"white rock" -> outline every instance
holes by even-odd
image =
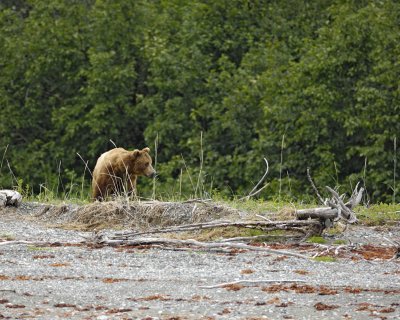
[[[0,206],[4,206],[11,205],[18,206],[21,204],[22,200],[22,196],[19,192],[12,190],[0,190]]]

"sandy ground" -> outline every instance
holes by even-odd
[[[385,238],[399,240],[398,229],[376,229],[361,227],[353,227],[335,238],[345,240],[355,245],[354,250],[344,249],[329,253],[336,258],[334,262],[321,262],[279,255],[232,250],[228,252],[211,252],[191,250],[181,251],[166,250],[158,247],[105,247],[95,248],[80,242],[88,233],[61,229],[26,215],[22,215],[11,209],[1,209],[0,214],[0,319],[222,319],[400,319],[400,259],[389,260],[395,251]],[[309,256],[323,252],[327,248],[310,245],[302,246],[283,246],[285,250],[303,253]],[[256,283],[252,286],[240,285],[230,285],[220,288],[206,289],[201,287],[241,280],[274,281],[269,283]],[[45,241],[53,243],[45,246],[7,242],[16,240]]]

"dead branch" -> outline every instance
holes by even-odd
[[[285,221],[236,221],[238,222],[223,221],[204,223],[190,224],[173,227],[164,228],[160,229],[152,229],[147,231],[137,232],[127,232],[114,235],[111,239],[127,239],[129,238],[147,234],[166,233],[184,232],[198,230],[208,229],[212,228],[231,227],[254,228],[265,230],[273,230],[282,229],[286,230],[292,228],[306,227],[315,226],[321,224],[317,221],[308,221],[290,220]]]
[[[393,245],[396,251],[394,255],[390,260],[391,261],[395,260],[396,259],[400,258],[400,242],[396,241],[392,239],[386,238],[388,237],[383,237],[383,239],[390,243],[392,245]]]
[[[212,199],[201,199],[195,198],[197,199],[190,199],[180,202],[165,201],[151,200],[141,200],[139,201],[140,205],[147,206],[153,206],[158,204],[163,205],[168,205],[185,204],[198,203],[206,205],[208,205],[211,203],[212,205],[216,205],[210,202],[212,202]]]
[[[392,239],[386,238],[388,237],[383,237],[383,239],[390,243],[392,245],[396,247],[399,247],[400,249],[400,242],[396,241]]]
[[[301,254],[285,251],[253,246],[240,243],[233,243],[225,242],[227,243],[209,242],[202,242],[192,239],[182,240],[163,238],[140,238],[129,240],[116,240],[103,238],[98,244],[112,246],[121,246],[125,245],[129,246],[150,245],[154,245],[183,246],[191,246],[195,247],[208,249],[221,248],[227,248],[245,250],[262,252],[272,254],[291,256],[303,259],[309,259],[309,257]]]
[[[267,175],[269,170],[269,166],[268,162],[266,158],[264,158],[264,160],[266,164],[266,170],[264,174],[257,184],[256,185],[249,193],[248,195],[239,199],[240,201],[243,200],[249,200],[250,198],[251,197],[257,194],[263,190],[267,185],[265,185],[261,188],[258,191],[257,189],[262,182],[263,182]]]
[[[340,196],[336,191],[328,186],[325,187],[331,194],[333,198],[324,200],[320,194],[311,177],[309,168],[307,168],[307,175],[308,179],[320,202],[328,207],[308,209],[297,210],[296,215],[298,219],[318,218],[325,226],[329,226],[334,221],[341,219],[348,223],[356,223],[357,219],[353,210],[361,201],[364,188],[358,188],[359,182],[355,187],[349,200],[346,204],[343,201],[345,195]]]
[[[200,253],[204,253],[204,249],[199,249],[188,247],[190,248],[185,248],[173,246],[155,245],[153,245],[152,248],[156,248],[161,250],[172,251],[180,251],[193,253],[194,252]],[[213,248],[211,249],[207,249],[208,252],[217,253],[222,253],[229,254],[233,251],[229,249],[219,248]]]
[[[319,193],[319,192],[312,179],[310,173],[310,168],[307,168],[307,176],[310,183],[318,198],[321,204],[326,205],[326,202]]]
[[[332,195],[332,199],[328,201],[329,205],[333,208],[336,208],[338,212],[338,218],[343,218],[349,223],[353,223],[357,222],[357,219],[354,212],[348,207],[345,205],[342,199],[337,192],[328,186],[326,186],[326,188]],[[360,190],[356,193],[362,195],[363,189],[364,188],[360,188]],[[355,197],[358,198],[358,195]],[[355,193],[354,191],[353,194]]]
[[[279,279],[268,280],[266,279],[259,279],[257,280],[240,280],[232,282],[222,283],[214,285],[206,286],[199,286],[199,288],[206,289],[221,288],[228,287],[234,285],[251,286],[255,286],[264,284],[269,283],[278,283],[299,282],[306,282],[305,280],[293,279],[295,280]]]
[[[343,245],[337,246],[318,244],[314,244],[314,248],[315,247],[319,249],[323,249],[325,250],[316,253],[312,256],[313,258],[330,254],[332,252],[334,252],[334,254],[336,257],[339,253],[339,251],[349,251],[355,249],[356,246],[354,245]]]
[[[35,241],[17,240],[12,240],[8,241],[0,241],[0,246],[13,245],[28,245],[41,247],[50,246],[60,246],[70,244],[70,243],[55,242],[43,241]]]
[[[349,201],[344,205],[350,209],[352,209],[358,205],[361,201],[364,189],[364,188],[360,187],[362,188],[358,189],[359,183],[360,182],[358,182],[349,200]]]
[[[251,236],[245,237],[241,237],[225,238],[218,241],[223,243],[226,242],[237,242],[235,241],[245,242],[258,241],[265,240],[273,238],[280,238],[278,239],[288,238],[292,239],[295,237],[291,235],[287,236],[281,235],[271,235],[266,234],[266,235]],[[304,231],[303,229],[295,230],[296,231],[298,231],[304,233]]]
[[[264,216],[257,214],[255,216],[264,220],[271,222],[273,220],[271,220]]]
[[[24,244],[31,245],[35,245],[39,244],[41,245],[44,243],[40,242],[36,242],[21,240],[14,240],[12,241],[8,241],[0,242],[0,246],[11,245]]]

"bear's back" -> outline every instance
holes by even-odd
[[[116,169],[120,166],[124,159],[129,153],[129,151],[128,151],[123,148],[115,148],[113,149],[108,151],[102,154],[98,159],[94,170],[93,175],[99,174],[103,171],[107,170],[110,166],[115,170]]]

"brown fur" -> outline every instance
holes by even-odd
[[[152,165],[152,160],[149,154],[150,150],[148,147],[141,150],[128,151],[122,148],[116,148],[102,154],[98,159],[93,172],[92,191],[93,200],[97,200],[101,201],[114,194],[121,194],[126,191],[136,193],[136,185],[137,177],[142,175],[149,177],[154,177],[156,173]]]

